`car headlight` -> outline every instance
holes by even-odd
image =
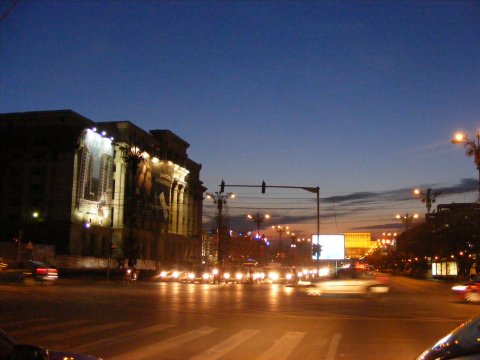
[[[241,280],[243,278],[243,274],[241,273],[236,273],[235,277],[236,277],[237,280]]]
[[[202,277],[204,280],[208,280],[210,278],[210,274],[206,273],[205,272],[202,276]]]
[[[464,285],[455,285],[457,286],[453,286],[452,289],[454,291],[464,291],[468,289],[468,287]]]
[[[288,273],[290,274],[286,274],[285,278],[287,279],[285,280],[291,280],[293,276],[291,275],[293,274]]]
[[[173,277],[174,278],[178,278],[180,274],[178,271],[174,271],[172,275]]]
[[[270,272],[269,274],[269,278],[274,281],[277,281],[279,278],[279,274],[276,272]]]
[[[162,278],[167,276],[167,272],[165,271],[161,271],[160,273],[160,277],[162,277]]]
[[[188,276],[189,279],[194,279],[195,278],[195,274],[193,273],[189,273]]]
[[[230,277],[230,273],[226,272],[226,274],[225,272],[223,276],[225,279],[229,279]]]

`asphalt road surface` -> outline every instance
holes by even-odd
[[[138,282],[131,284],[116,282],[61,282],[51,285],[0,284],[0,327],[19,341],[43,346],[53,349],[91,354],[107,359],[121,360],[160,359],[324,359],[328,360],[339,359],[411,359],[463,321],[480,313],[480,306],[462,303],[449,291],[452,284],[399,277],[390,277],[391,290],[387,296],[372,299],[359,296],[309,296],[307,289],[268,284],[243,285],[237,284],[220,285]]]

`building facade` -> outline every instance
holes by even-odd
[[[104,260],[110,256],[119,260],[127,260],[139,267],[153,268],[158,263],[178,263],[199,262],[201,258],[202,206],[204,188],[200,179],[201,166],[188,158],[187,151],[189,144],[169,130],[154,130],[147,132],[128,121],[108,122],[95,122],[69,110],[39,112],[0,114],[0,136],[4,170],[0,176],[0,241],[7,242],[16,237],[23,243],[55,245],[57,257],[67,258],[64,267],[76,267],[79,258],[97,259],[87,267],[104,267]],[[78,260],[72,262],[69,256]]]

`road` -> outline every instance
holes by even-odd
[[[460,302],[450,291],[451,284],[400,277],[390,277],[391,291],[387,296],[372,299],[356,296],[310,296],[304,289],[270,284],[243,285],[237,284],[219,285],[139,282],[132,284],[116,282],[67,282],[49,286],[16,284],[0,285],[0,326],[16,339],[54,349],[92,354],[107,359],[121,360],[132,359],[324,359],[328,360],[339,359],[411,359],[464,320],[479,314],[480,307]]]

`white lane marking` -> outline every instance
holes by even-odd
[[[255,335],[260,332],[258,330],[248,329],[244,329],[235,334],[219,343],[215,345],[203,352],[191,358],[193,360],[212,360],[217,359],[221,357]]]
[[[84,328],[79,329],[68,332],[64,332],[61,334],[54,334],[48,333],[43,336],[36,337],[36,340],[41,339],[48,339],[48,341],[55,342],[66,340],[72,337],[79,337],[85,335],[94,334],[95,332],[99,332],[111,329],[117,327],[126,326],[132,324],[129,322],[116,322],[114,323],[110,323],[101,325],[93,326],[88,326]]]
[[[259,357],[258,360],[282,360],[287,359],[303,338],[307,334],[303,332],[287,332],[280,338],[274,342],[274,344]]]
[[[215,328],[206,327],[196,330],[155,343],[138,349],[133,351],[129,352],[113,357],[109,358],[109,360],[133,360],[131,359],[139,360],[151,357],[156,356],[160,353],[189,342],[198,338],[209,334],[215,330]]]
[[[325,360],[334,360],[336,355],[337,349],[340,342],[340,340],[342,336],[342,334],[336,333],[333,336],[329,346],[327,354],[325,358]]]
[[[94,350],[100,346],[110,346],[117,343],[126,341],[136,337],[147,335],[154,333],[159,332],[167,328],[173,327],[173,325],[160,324],[152,326],[143,328],[128,332],[126,333],[123,331],[121,335],[115,334],[110,337],[101,339],[87,343],[82,344],[76,347],[71,347],[70,351],[78,353],[85,353]]]

